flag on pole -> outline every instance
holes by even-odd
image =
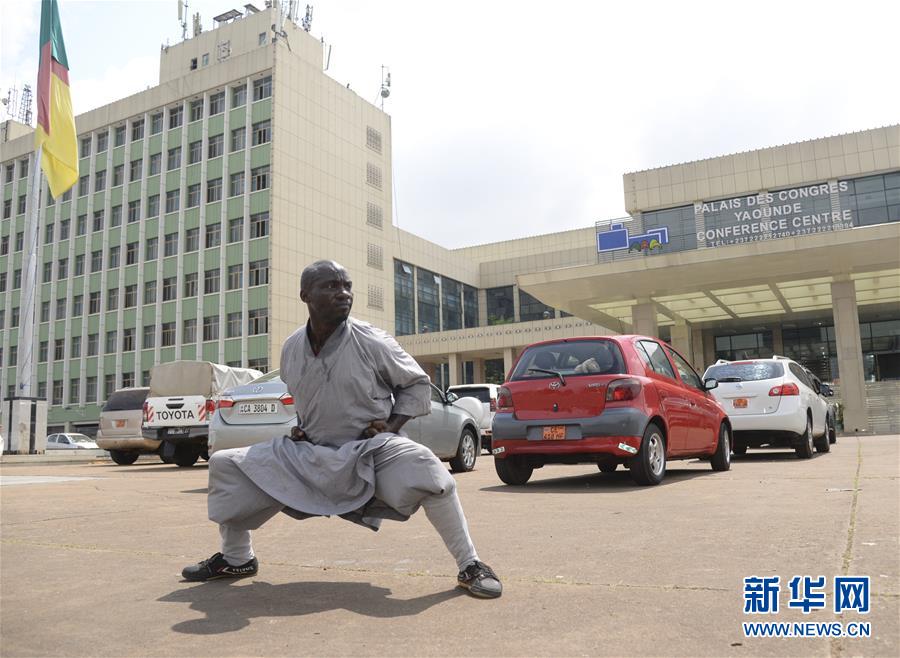
[[[60,23],[57,0],[42,0],[40,40],[40,54],[37,91],[38,123],[35,134],[35,149],[42,148],[41,167],[46,175],[51,193],[55,199],[71,188],[78,179],[77,137],[69,87],[67,58]]]

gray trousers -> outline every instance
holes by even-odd
[[[421,505],[425,510],[426,516],[438,532],[460,569],[478,559],[457,492],[455,480],[448,472],[440,493],[433,493],[408,485],[411,469],[421,468],[422,460],[433,462],[444,468],[430,450],[407,440],[403,442],[393,441],[374,451],[375,485],[374,497],[388,506],[405,514],[414,513]],[[233,459],[237,451],[223,450],[212,455],[209,462],[210,495],[215,485],[220,504],[223,493],[228,497],[228,505],[217,505],[218,509],[227,508],[227,514],[211,514],[211,520],[218,522],[222,543],[221,551],[228,562],[234,565],[242,564],[254,557],[250,529],[256,529],[284,509],[285,505],[265,492],[246,475]]]

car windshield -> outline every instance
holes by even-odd
[[[93,439],[83,434],[72,434],[68,435],[71,442],[76,443],[92,443]]]
[[[142,409],[143,404],[149,392],[149,388],[137,388],[116,391],[110,396],[103,408],[102,411],[108,412],[112,411],[137,410]]]
[[[527,348],[518,362],[511,378],[512,381],[536,379],[553,377],[560,373],[564,377],[586,375],[619,374],[627,372],[621,350],[615,342],[608,340],[577,340],[537,345]]]
[[[485,388],[474,387],[468,388],[459,388],[455,387],[448,391],[455,394],[459,397],[473,397],[484,403],[490,403],[490,391]]]
[[[710,366],[703,378],[713,378],[720,382],[756,381],[779,378],[785,374],[781,363],[768,361],[758,362],[734,363]]]

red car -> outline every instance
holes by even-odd
[[[620,463],[627,465],[634,480],[641,485],[657,485],[664,477],[667,459],[710,458],[713,470],[724,471],[730,468],[732,430],[726,413],[708,391],[718,385],[714,378],[704,382],[683,357],[662,341],[644,336],[624,335],[565,339],[536,343],[524,349],[498,394],[497,410],[493,423],[493,449],[496,472],[505,484],[525,485],[535,469],[548,464],[596,463],[601,472],[614,472]]]

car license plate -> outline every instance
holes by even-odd
[[[179,427],[172,427],[167,430],[168,435],[185,435],[189,433],[189,428],[183,427],[185,428]]]
[[[565,426],[548,426],[543,428],[543,440],[564,440],[566,435],[566,430]]]
[[[116,428],[124,428],[126,425],[126,421],[123,419],[119,419],[121,420],[116,420],[115,419],[114,424]]]
[[[272,414],[277,413],[277,404],[273,402],[269,403],[243,403],[238,406],[238,412],[241,414],[247,414],[251,415],[256,414]]]
[[[738,409],[742,409],[747,408],[748,404],[748,400],[745,398],[733,398],[733,404],[734,408]]]

